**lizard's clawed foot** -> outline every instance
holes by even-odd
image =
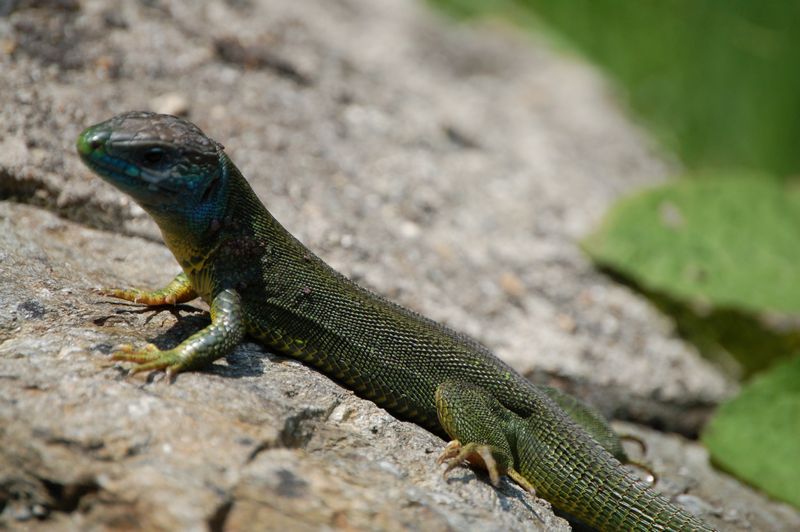
[[[471,443],[464,446],[457,440],[451,440],[437,459],[438,465],[446,462],[447,466],[443,474],[445,478],[451,470],[468,461],[474,465],[484,467],[489,474],[491,483],[498,488],[500,476],[506,474],[515,482],[534,497],[536,496],[536,491],[533,485],[517,471],[510,467],[506,471],[501,471],[490,445]],[[544,522],[542,516],[534,510],[534,513],[540,521]]]
[[[175,305],[177,302],[176,294],[164,291],[150,292],[137,289],[103,288],[98,289],[94,289],[93,292],[99,295],[110,297],[127,301],[137,304],[143,304],[148,306]]]
[[[647,445],[643,438],[641,438],[632,434],[622,434],[618,436],[621,441],[626,441],[631,442],[639,446],[642,454],[647,454]]]
[[[651,485],[655,485],[658,481],[658,476],[654,470],[646,463],[634,460],[628,460],[624,465],[629,465],[641,470],[647,475],[644,481]]]
[[[481,466],[485,468],[489,474],[491,483],[496,487],[499,485],[499,480],[502,472],[500,472],[496,461],[493,455],[491,446],[474,443],[470,443],[464,446],[457,440],[453,440],[447,444],[444,450],[437,460],[437,464],[446,463],[447,466],[443,474],[445,478],[450,471],[467,461],[477,466]]]
[[[507,475],[526,491],[535,497],[536,495],[536,491],[533,485],[529,481],[513,468],[508,468]]]
[[[127,371],[131,374],[147,371],[156,370],[166,370],[171,381],[173,375],[182,370],[185,360],[174,350],[170,350],[162,351],[152,344],[148,344],[139,350],[129,344],[125,344],[118,347],[111,357],[112,361],[130,362],[135,364]]]
[[[163,288],[159,290],[151,291],[132,288],[123,289],[115,288],[106,288],[95,290],[96,293],[107,296],[149,306],[174,305],[192,300],[198,296],[187,276],[182,272],[177,275],[172,281]]]
[[[521,474],[513,468],[508,468],[507,475],[534,498],[536,497],[536,491],[533,485]],[[540,522],[544,523],[545,521],[542,515],[535,509],[531,508],[532,511],[537,518]]]
[[[458,455],[462,447],[460,441],[456,440],[452,440],[447,443],[443,451],[437,459],[437,464],[441,464],[453,458]]]

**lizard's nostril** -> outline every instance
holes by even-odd
[[[104,130],[94,130],[90,127],[80,135],[78,139],[77,146],[80,154],[87,155],[103,147],[110,135],[108,131]]]

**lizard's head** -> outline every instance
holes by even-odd
[[[101,177],[128,194],[156,218],[186,216],[195,220],[208,216],[219,204],[220,183],[226,176],[226,159],[222,146],[206,136],[194,125],[177,117],[146,112],[127,112],[88,128],[78,136],[77,150],[85,164]]]

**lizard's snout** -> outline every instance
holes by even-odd
[[[81,156],[85,156],[89,155],[98,149],[104,146],[110,135],[109,131],[102,129],[98,129],[95,127],[90,127],[82,132],[77,139],[77,150]]]

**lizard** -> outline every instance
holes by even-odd
[[[210,305],[211,324],[170,349],[160,350],[151,344],[139,349],[124,344],[111,358],[131,365],[129,372],[165,370],[170,381],[180,372],[200,368],[226,355],[247,335],[270,349],[303,361],[402,419],[409,420],[445,438],[452,438],[439,459],[447,464],[446,473],[466,460],[486,468],[495,487],[503,475],[599,530],[713,530],[706,524],[652,489],[621,465],[628,460],[617,435],[599,412],[579,400],[556,389],[531,383],[474,339],[375,294],[338,273],[289,233],[269,212],[221,146],[186,119],[143,111],[130,111],[89,127],[78,136],[76,147],[80,158],[94,173],[134,199],[153,218],[182,270],[165,288],[153,291],[130,288],[101,289],[103,295],[148,305],[173,305],[200,297]]]

